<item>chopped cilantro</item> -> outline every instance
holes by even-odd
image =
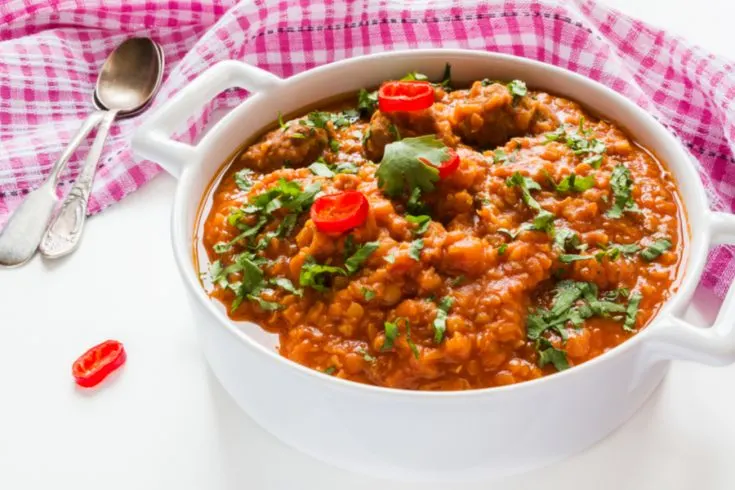
[[[269,281],[273,284],[283,289],[288,292],[300,297],[303,296],[303,290],[296,288],[290,280],[284,277],[277,277],[279,278],[274,278]]]
[[[559,250],[563,252],[567,250],[570,247],[579,251],[583,251],[587,249],[587,245],[582,243],[579,235],[571,230],[564,228],[555,230],[554,242],[554,246]]]
[[[286,131],[286,130],[288,127],[288,125],[284,123],[282,114],[279,110],[278,115],[278,124],[282,131]]]
[[[306,139],[306,135],[302,133],[294,133],[289,136],[293,139]]]
[[[582,177],[572,173],[568,176],[564,177],[560,183],[556,187],[557,192],[582,192],[589,189],[595,185],[595,180],[593,176]]]
[[[363,348],[362,348],[357,351],[357,352],[361,354],[362,354],[363,358],[366,362],[373,363],[377,362],[377,358],[373,356],[368,353],[367,349]]]
[[[331,151],[335,153],[339,152],[340,148],[340,144],[338,140],[334,139],[329,139],[329,144]]]
[[[498,248],[498,254],[502,256],[503,255],[506,253],[508,246],[507,244],[503,243]]]
[[[425,74],[413,71],[408,73],[402,79],[401,77],[401,81],[428,81],[428,77]]]
[[[323,162],[313,162],[308,168],[313,174],[318,176],[331,178],[335,175],[333,171]]]
[[[345,268],[349,275],[353,275],[359,270],[362,265],[379,246],[379,242],[374,241],[372,242],[368,242],[359,247],[345,262]]]
[[[302,267],[300,272],[299,281],[300,286],[305,287],[310,287],[320,292],[324,292],[328,289],[326,281],[334,275],[348,275],[343,268],[320,264],[314,261],[313,257],[309,257]]]
[[[581,125],[578,133],[567,133],[563,125],[555,130],[544,134],[545,142],[548,143],[553,141],[562,142],[573,151],[575,155],[587,155],[583,162],[588,164],[595,168],[599,168],[602,162],[603,155],[606,151],[606,145],[601,141],[590,137],[592,131],[584,130]]]
[[[418,215],[427,214],[427,210],[428,208],[421,198],[422,193],[420,188],[416,186],[413,190],[406,204],[406,207],[409,212],[414,215]]]
[[[327,367],[323,372],[328,375],[332,375],[335,373],[336,369],[336,367],[332,365],[332,366]]]
[[[418,349],[416,345],[413,341],[411,337],[410,325],[410,321],[404,318],[406,329],[406,340],[416,360],[420,359],[420,354]]]
[[[457,286],[463,282],[465,278],[464,275],[460,275],[458,276],[453,278],[449,281],[449,285],[453,287]]]
[[[530,190],[541,190],[540,185],[532,179],[522,176],[519,172],[515,172],[511,177],[506,180],[506,186],[511,187],[517,186],[521,189],[523,201],[532,209],[537,213],[530,227],[533,230],[544,231],[552,235],[554,227],[553,224],[555,217],[551,212],[543,209],[540,205],[531,195]]]
[[[614,199],[613,205],[606,213],[606,217],[613,219],[621,218],[625,211],[629,211],[636,212],[638,209],[632,197],[632,187],[633,181],[631,175],[630,170],[622,164],[619,164],[614,167],[611,177],[610,182],[612,188]]]
[[[395,261],[395,255],[394,253],[390,253],[384,257],[385,261],[391,264],[393,264]]]
[[[513,97],[514,103],[519,98],[527,95],[527,87],[524,81],[518,80],[514,80],[508,83],[507,87],[510,93]]]
[[[253,294],[247,296],[250,300],[254,301],[258,304],[260,308],[266,311],[275,311],[283,308],[283,306],[275,302],[263,300],[262,298]]]
[[[414,138],[407,138],[386,145],[383,158],[376,173],[380,187],[390,196],[395,196],[405,192],[407,186],[411,193],[417,188],[423,191],[430,191],[434,189],[434,184],[438,179],[438,169],[424,162],[428,162],[437,166],[449,159],[450,155],[447,147],[432,134]]]
[[[446,62],[442,78],[442,80],[439,85],[448,90],[452,90],[451,83],[451,64]]]
[[[629,332],[634,332],[635,330],[636,319],[638,312],[639,307],[642,297],[639,293],[635,292],[630,295],[627,308],[625,320],[623,325],[623,329]]]
[[[363,115],[369,116],[375,111],[378,103],[378,98],[377,91],[369,92],[365,89],[361,89],[358,93],[358,99],[357,110]]]
[[[539,366],[543,367],[551,363],[559,372],[569,368],[566,352],[556,348],[548,340],[541,338],[537,343],[537,349],[539,353]]]
[[[406,215],[406,220],[417,226],[414,230],[414,235],[423,235],[428,229],[428,227],[431,222],[431,217],[427,215],[419,215],[417,216],[408,214],[410,215]]]
[[[447,314],[454,302],[454,298],[447,296],[442,298],[437,306],[436,315],[432,325],[434,330],[434,341],[437,345],[443,340],[446,329],[446,324]]]
[[[248,192],[252,188],[253,184],[251,177],[254,172],[248,168],[244,168],[234,174],[235,183],[240,190]]]
[[[420,261],[420,257],[421,251],[424,246],[424,239],[416,239],[411,242],[409,250],[409,256],[416,261]]]
[[[508,160],[508,156],[506,152],[502,149],[496,149],[493,153],[493,162],[496,164],[502,163],[503,164],[507,162]]]
[[[368,288],[362,286],[361,291],[361,292],[366,302],[367,301],[371,301],[375,296],[376,295],[374,291]]]
[[[395,341],[399,334],[397,322],[396,323],[390,322],[384,322],[385,339],[381,349],[383,351],[389,350],[393,348]]]
[[[645,261],[650,262],[658,258],[664,251],[668,250],[672,246],[672,242],[667,238],[663,238],[655,241],[655,242],[647,247],[641,252],[641,256]]]
[[[350,162],[344,162],[337,164],[334,168],[334,173],[356,174],[358,171],[358,167],[354,164]]]
[[[395,124],[391,123],[390,122],[389,129],[390,132],[393,136],[394,140],[398,141],[402,139],[398,128]]]

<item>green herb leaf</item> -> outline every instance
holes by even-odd
[[[413,71],[408,73],[402,79],[401,77],[401,81],[428,81],[428,77],[425,74]]]
[[[590,255],[568,254],[563,254],[559,256],[560,262],[565,263],[571,263],[573,262],[593,259],[596,257],[594,255]]]
[[[409,252],[409,256],[416,261],[420,261],[421,250],[423,249],[424,245],[424,239],[417,239],[412,241],[410,245]]]
[[[395,255],[394,253],[390,253],[384,257],[385,261],[391,264],[393,264],[395,261]]]
[[[502,149],[496,149],[493,153],[493,163],[498,164],[505,164],[508,160],[508,156],[504,150]]]
[[[518,80],[512,80],[507,86],[508,90],[513,97],[514,101],[518,98],[522,97],[527,95],[527,87],[524,81]]]
[[[335,175],[333,171],[324,163],[320,162],[316,162],[311,164],[308,168],[313,174],[318,176],[331,178]]]
[[[288,125],[284,123],[282,114],[279,110],[278,115],[278,123],[282,131],[286,131],[286,130],[288,127]]]
[[[420,354],[418,349],[416,345],[413,341],[411,337],[410,323],[409,320],[404,318],[406,329],[406,340],[416,360],[420,359]]]
[[[365,89],[361,89],[358,93],[358,101],[357,108],[360,113],[367,116],[371,115],[376,109],[378,102],[378,96],[377,91],[369,92]]]
[[[560,183],[556,187],[557,192],[582,192],[595,186],[595,180],[592,175],[584,177],[578,176],[572,173],[568,176],[564,177]]]
[[[376,295],[374,291],[368,288],[364,287],[361,288],[361,293],[362,293],[365,300],[366,301],[371,301],[375,296]]]
[[[448,62],[447,64],[446,62],[442,78],[442,80],[440,83],[441,86],[448,90],[451,90],[452,86],[451,85],[451,66]]]
[[[539,366],[543,367],[551,363],[559,372],[569,368],[566,352],[555,348],[550,342],[546,341],[547,342],[541,342],[540,348],[538,349],[539,355]],[[540,341],[544,341],[546,339],[539,339]]]
[[[623,327],[624,330],[630,332],[634,332],[635,330],[636,319],[638,312],[639,307],[642,297],[640,293],[634,292],[630,296],[626,310],[626,315]]]
[[[502,244],[498,247],[498,254],[502,256],[503,255],[506,253],[508,246],[506,243]]]
[[[383,345],[380,350],[384,351],[389,350],[393,348],[395,341],[399,334],[397,323],[387,322],[384,323],[385,339]]]
[[[434,341],[437,345],[442,342],[446,329],[446,320],[449,311],[454,302],[454,298],[447,296],[442,298],[437,306],[436,315],[432,325],[434,330]]]
[[[343,162],[338,164],[334,168],[334,172],[337,173],[352,174],[356,174],[359,170],[357,166],[350,162]]]
[[[432,134],[414,138],[407,138],[386,145],[383,158],[376,173],[380,187],[390,196],[398,196],[408,188],[412,193],[417,187],[423,191],[430,191],[434,189],[434,184],[438,179],[438,169],[431,165],[437,166],[451,158],[447,147]]]
[[[664,238],[655,241],[655,242],[647,247],[641,252],[641,256],[645,261],[649,262],[653,261],[659,257],[662,253],[672,247],[672,242],[668,238]]]
[[[571,230],[564,228],[555,230],[554,243],[554,247],[562,252],[566,251],[570,247],[579,251],[583,251],[587,249],[587,245],[582,243],[579,235]]]
[[[449,286],[454,287],[460,285],[464,280],[465,279],[464,275],[460,275],[454,278],[452,278],[449,282]]]
[[[313,257],[309,257],[302,267],[300,272],[299,281],[300,286],[305,287],[310,287],[320,292],[325,292],[328,288],[326,282],[334,275],[347,275],[346,271],[342,268],[327,265],[319,264],[314,261]]]
[[[267,301],[256,295],[247,295],[248,299],[254,301],[258,304],[260,308],[266,311],[275,311],[283,308],[283,306],[275,302]]]
[[[427,214],[427,210],[428,208],[421,198],[422,193],[420,188],[416,187],[413,190],[406,204],[407,210],[413,215],[418,215]]]
[[[507,187],[513,187],[517,186],[521,189],[523,201],[532,209],[536,211],[537,215],[533,222],[531,229],[545,231],[552,234],[553,228],[553,224],[555,217],[552,213],[543,209],[540,205],[531,195],[530,190],[541,190],[540,185],[532,179],[522,176],[519,172],[515,172],[511,177],[506,180]]]
[[[377,358],[369,354],[367,350],[364,348],[357,350],[358,353],[362,354],[363,358],[366,362],[373,363],[377,362]]]
[[[349,257],[345,262],[345,268],[349,275],[354,275],[359,270],[362,265],[379,246],[379,241],[374,241],[372,242],[368,242],[359,247],[356,252]]]
[[[428,227],[431,222],[431,217],[428,215],[419,215],[417,216],[408,214],[410,215],[406,215],[406,220],[411,223],[417,226],[413,231],[414,235],[423,235],[428,229]]]
[[[239,189],[246,192],[250,190],[253,186],[253,182],[251,178],[254,173],[250,168],[244,168],[234,174],[235,183]]]
[[[613,205],[606,213],[607,218],[616,219],[621,218],[625,211],[631,211],[636,212],[638,209],[632,197],[632,189],[633,181],[631,175],[630,170],[622,164],[619,164],[614,167],[611,177],[610,183],[613,191],[614,201]]]
[[[276,278],[272,278],[269,282],[279,287],[284,290],[293,294],[300,297],[303,296],[303,290],[296,288],[293,284],[288,278],[282,277],[278,277]]]
[[[336,367],[334,366],[330,366],[325,369],[324,370],[323,372],[328,375],[332,375],[335,373],[336,369]]]

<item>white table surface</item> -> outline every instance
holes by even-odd
[[[24,268],[0,272],[0,489],[133,489],[137,490],[312,489],[433,489],[433,485],[409,485],[376,480],[330,467],[282,445],[241,412],[212,376],[200,352],[169,247],[169,215],[175,181],[163,175],[129,198],[89,221],[82,249],[66,260],[50,265],[36,259]],[[469,485],[463,488],[549,489],[602,489],[733,490],[735,481],[735,367],[713,368],[690,364],[675,364],[666,380],[649,401],[623,428],[582,454],[548,468],[493,483]],[[714,51],[735,58],[735,4],[729,0],[605,0],[624,11],[677,32]],[[109,337],[124,341],[130,358],[122,371],[97,391],[85,392],[74,387],[70,375],[70,364],[85,348]],[[707,293],[698,295],[693,318],[711,318],[717,305]]]

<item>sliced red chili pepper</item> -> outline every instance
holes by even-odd
[[[311,208],[310,215],[312,220],[320,232],[331,233],[343,232],[352,229],[361,225],[367,220],[369,208],[369,204],[367,199],[360,191],[345,191],[337,193],[323,196],[315,200]]]
[[[382,84],[379,90],[378,97],[379,108],[381,112],[412,111],[416,111],[428,108],[432,106],[434,102],[434,90],[431,84],[425,81],[390,81]]]
[[[423,163],[438,169],[439,173],[439,178],[443,179],[450,175],[458,169],[460,161],[459,157],[456,152],[452,149],[448,147],[449,158],[437,165],[424,158],[419,158]]]
[[[93,387],[99,383],[112,372],[124,364],[126,360],[126,353],[122,344],[115,340],[108,340],[91,348],[83,354],[73,363],[72,372],[77,384],[84,387]]]

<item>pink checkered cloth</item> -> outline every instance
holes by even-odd
[[[167,61],[166,79],[154,105],[158,105],[213,63],[227,59],[243,60],[284,77],[336,60],[380,51],[411,48],[446,47],[494,51],[541,60],[586,75],[618,91],[651,112],[679,137],[700,164],[700,174],[715,209],[735,211],[735,66],[683,40],[589,0],[455,0],[394,1],[380,0],[312,0],[248,1],[237,4],[234,0],[128,0],[119,3],[102,0],[0,0],[0,226],[29,191],[40,184],[54,161],[88,113],[97,72],[109,52],[127,37],[147,35],[162,43]],[[151,162],[134,160],[129,149],[130,135],[144,117],[116,122],[100,164],[89,209],[95,214],[153,178],[161,170]],[[721,296],[735,274],[735,253],[723,248],[713,251],[703,283]],[[212,110],[237,104],[240,93],[219,98],[183,130],[182,141],[196,139]],[[82,146],[62,177],[59,193],[70,188],[89,145]]]

